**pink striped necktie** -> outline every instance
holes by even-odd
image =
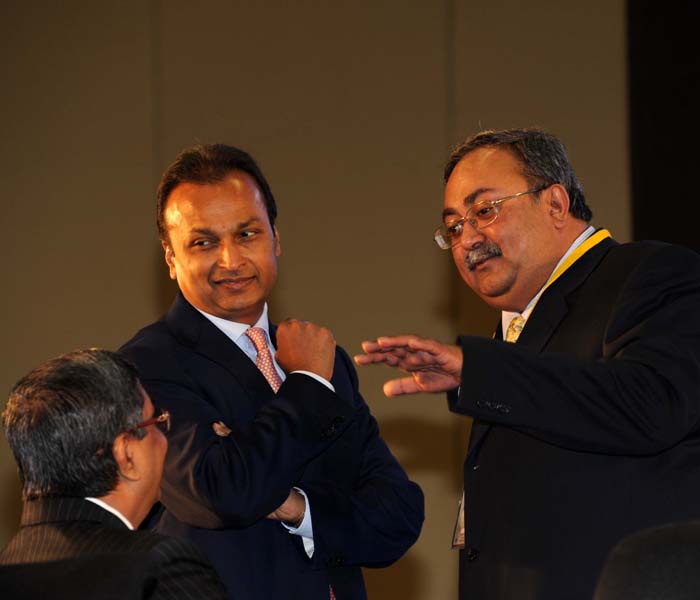
[[[276,394],[282,383],[282,381],[274,365],[269,347],[267,343],[266,334],[264,329],[257,327],[252,327],[244,332],[252,341],[257,351],[256,365],[268,382]]]

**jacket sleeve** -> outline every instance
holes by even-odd
[[[171,411],[171,430],[168,435],[169,444],[161,488],[161,502],[178,520],[192,526],[211,529],[246,527],[265,517],[284,501],[307,464],[337,438],[354,418],[352,408],[322,384],[303,374],[290,374],[274,399],[264,404],[248,425],[238,427],[220,414],[214,405],[205,399],[206,391],[187,375],[182,366],[168,355],[167,346],[150,341],[146,345],[137,339],[120,350],[138,367],[143,385],[155,405]],[[237,401],[231,392],[230,402]]]
[[[313,561],[318,567],[352,565],[375,567],[385,566],[399,559],[417,539],[424,519],[424,503],[422,491],[418,485],[410,481],[380,435],[377,423],[358,391],[357,374],[347,354],[339,348],[339,359],[336,363],[336,369],[342,368],[351,382],[355,414],[352,427],[357,429],[344,435],[354,435],[352,445],[345,453],[352,452],[357,463],[357,470],[346,485],[340,484],[341,478],[331,477],[308,481],[299,484],[308,496],[311,505],[315,548]],[[336,464],[335,468],[342,469],[344,464]]]
[[[517,345],[475,337],[459,337],[464,357],[461,389],[448,396],[451,409],[487,422],[511,426],[553,444],[575,450],[622,455],[654,455],[672,446],[697,430],[700,417],[700,257],[692,251],[665,244],[647,256],[628,274],[615,303],[610,308],[598,359],[581,360],[564,353],[537,353]]]

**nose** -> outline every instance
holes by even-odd
[[[472,250],[485,240],[485,237],[482,231],[478,229],[468,221],[466,219],[463,223],[463,227],[461,235],[453,247],[458,247],[467,250]]]
[[[234,271],[241,267],[244,262],[244,258],[238,246],[234,243],[230,241],[222,241],[218,256],[217,265],[221,268]]]

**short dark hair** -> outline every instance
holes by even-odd
[[[564,146],[558,138],[537,128],[520,128],[522,129],[486,130],[473,135],[453,150],[444,169],[444,182],[446,183],[455,168],[465,155],[479,148],[486,147],[502,147],[511,152],[523,167],[523,175],[532,187],[536,187],[558,183],[566,188],[571,202],[570,211],[573,216],[588,223],[592,218],[592,212],[586,203],[583,189],[571,166]]]
[[[257,163],[248,153],[238,148],[222,144],[204,144],[183,150],[162,175],[157,192],[157,224],[160,240],[167,242],[168,238],[164,215],[169,196],[176,186],[182,183],[190,183],[202,185],[219,183],[229,174],[234,171],[242,171],[254,178],[263,195],[270,224],[273,228],[277,215],[276,203],[269,185]]]
[[[20,379],[12,389],[3,417],[3,427],[18,466],[25,500],[48,496],[101,497],[113,490],[118,483],[118,468],[112,452],[113,442],[120,433],[140,423],[143,418],[144,398],[135,367],[118,354],[105,350],[91,349],[71,352],[45,362]],[[132,434],[142,439],[144,432],[139,429]]]

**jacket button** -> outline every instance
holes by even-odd
[[[479,553],[477,549],[473,547],[470,547],[465,550],[465,557],[467,561],[472,562],[476,560],[478,556]]]

